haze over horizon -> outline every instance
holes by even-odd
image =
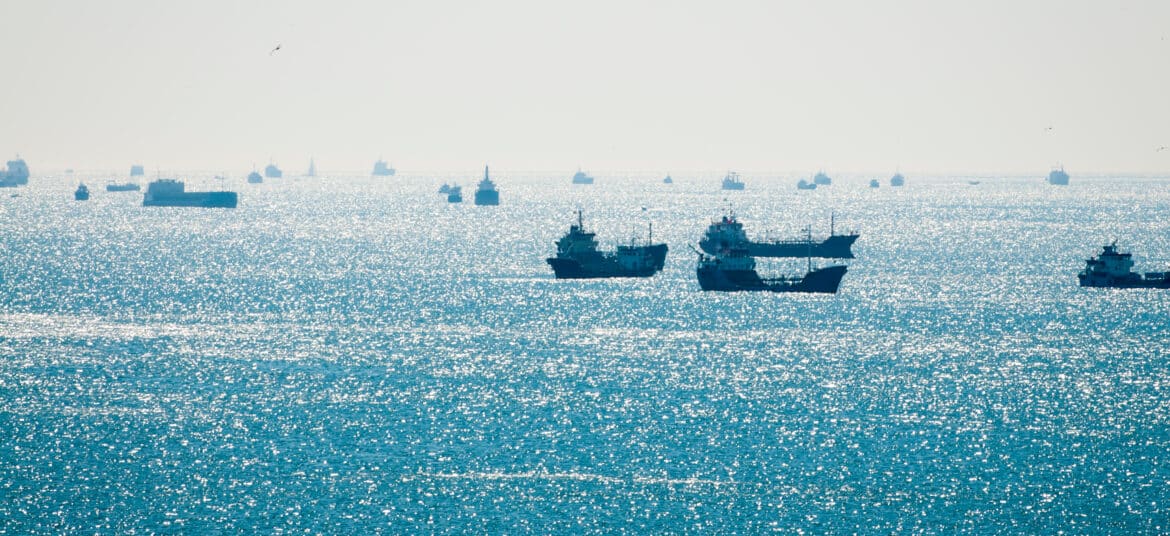
[[[1062,1],[954,3],[916,1],[748,2],[599,2],[568,4],[515,0],[496,3],[420,2],[322,4],[308,1],[173,4],[131,0],[102,3],[16,0],[0,9],[6,24],[0,35],[0,62],[6,72],[0,88],[0,158],[20,153],[32,168],[122,169],[139,162],[151,169],[225,169],[239,174],[274,160],[293,173],[314,157],[322,169],[363,169],[380,156],[407,170],[479,169],[485,162],[498,169],[744,169],[862,171],[922,170],[948,172],[1042,174],[1057,162],[1076,172],[1170,172],[1170,131],[1169,2],[1141,1],[1116,4]]]

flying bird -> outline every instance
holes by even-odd
[[[1054,131],[1054,127],[1053,126],[1049,126],[1045,128],[1045,132],[1052,132]]]
[[[271,56],[281,49],[282,45],[278,43],[270,52],[269,55]]]
[[[1156,149],[1156,152],[1160,152],[1167,149],[1170,149],[1170,146],[1161,146]]]

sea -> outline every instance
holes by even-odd
[[[179,174],[192,190],[235,190],[241,195],[237,209],[143,208],[141,192],[105,192],[111,174],[34,175],[26,187],[0,190],[0,534],[1170,534],[1170,290],[1081,289],[1076,276],[1088,259],[1114,240],[1145,271],[1170,270],[1170,176],[1077,176],[1062,188],[1035,176],[914,176],[895,189],[884,175],[845,175],[814,191],[797,191],[797,174],[743,172],[744,192],[720,191],[721,172],[659,174],[596,172],[593,186],[570,185],[571,171],[496,173],[502,204],[484,208],[471,203],[478,172],[269,179],[259,186],[207,173]],[[860,231],[839,294],[703,293],[697,284],[693,251],[708,223],[732,210],[752,237],[790,237]],[[578,212],[604,248],[652,237],[670,245],[665,269],[653,278],[556,280],[545,261]],[[762,275],[796,274],[832,259],[761,259]],[[465,202],[451,205],[436,190],[444,181],[463,185]],[[84,180],[94,194],[88,202],[73,201],[72,190]]]

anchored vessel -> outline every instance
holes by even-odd
[[[266,178],[282,178],[282,172],[275,164],[271,163],[265,167],[264,174]]]
[[[593,184],[594,178],[585,173],[579,169],[574,175],[572,179],[572,184],[581,184],[586,185]]]
[[[109,192],[141,191],[141,187],[136,183],[129,182],[125,183],[115,183],[107,184],[106,189]]]
[[[144,176],[144,167],[141,165],[132,165],[130,171],[130,176]]]
[[[876,179],[871,179],[869,186],[872,188],[879,188],[880,184],[878,180]]]
[[[447,196],[447,201],[450,203],[461,203],[462,201],[461,186],[453,185],[448,189]]]
[[[1130,271],[1134,264],[1131,253],[1119,253],[1115,243],[1103,246],[1103,252],[1096,257],[1087,260],[1085,269],[1077,275],[1081,286],[1086,287],[1137,288],[1170,288],[1170,272],[1149,272],[1142,274]]]
[[[831,185],[832,179],[828,176],[822,171],[818,171],[818,172],[814,177],[812,182],[816,185],[825,185],[823,186]]]
[[[488,166],[485,166],[484,178],[478,185],[475,195],[474,201],[475,205],[499,205],[499,193],[495,186],[494,182],[490,180]]]
[[[28,184],[29,172],[26,162],[18,157],[16,159],[8,161],[5,169],[0,170],[0,187],[14,187]]]
[[[818,185],[816,182],[810,182],[804,179],[800,179],[797,184],[797,189],[804,190],[815,190]]]
[[[247,177],[247,182],[254,184],[259,184],[263,182],[263,177],[257,171],[253,170]]]
[[[846,266],[838,265],[815,269],[811,268],[811,261],[807,272],[803,275],[784,276],[773,278],[761,278],[755,270],[755,259],[747,254],[747,249],[729,249],[718,255],[707,255],[697,251],[699,257],[696,273],[701,288],[705,291],[760,291],[785,292],[836,293],[840,282],[847,270]]]
[[[900,187],[904,185],[905,180],[904,176],[897,172],[891,177],[890,181],[890,185],[894,187]]]
[[[89,199],[90,195],[89,191],[85,184],[81,183],[78,187],[74,194],[75,200],[80,201],[84,201]]]
[[[672,184],[673,182],[672,176],[668,175],[663,179],[663,183],[668,184]]]
[[[317,172],[313,158],[311,157],[309,167],[306,173],[306,177],[317,177]]]
[[[576,278],[644,277],[652,276],[663,268],[668,249],[665,243],[652,243],[652,227],[645,243],[640,245],[633,242],[629,245],[619,245],[615,251],[599,251],[595,233],[584,231],[582,212],[578,210],[578,222],[571,226],[569,232],[556,242],[557,248],[556,256],[546,259],[557,279]]]
[[[729,172],[724,178],[722,182],[722,190],[744,190],[745,184],[739,180],[739,175],[735,172]]]
[[[749,256],[768,257],[792,257],[855,258],[850,247],[860,236],[856,232],[839,235],[835,233],[835,217],[831,215],[830,235],[822,241],[814,241],[811,236],[811,230],[806,229],[806,237],[782,240],[753,242],[747,237],[742,224],[737,220],[735,214],[731,213],[713,221],[709,226],[699,244],[701,249],[708,254],[715,254],[728,249],[744,249]]]
[[[395,175],[395,169],[388,166],[386,162],[380,159],[375,162],[373,170],[371,174],[373,176],[391,176]]]
[[[160,179],[150,183],[144,196],[143,206],[201,207],[214,208],[236,208],[238,199],[237,193],[225,191],[213,192],[186,192],[184,183],[171,179]]]
[[[1047,180],[1049,184],[1056,185],[1069,185],[1069,175],[1064,171],[1063,166],[1057,168],[1050,171]]]

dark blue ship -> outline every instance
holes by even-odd
[[[619,245],[615,251],[599,251],[595,233],[584,231],[582,212],[578,211],[578,222],[570,227],[569,232],[556,242],[557,248],[556,256],[546,259],[557,279],[632,277],[650,277],[662,269],[668,249],[665,243],[652,243],[652,228],[649,236],[644,244]]]
[[[90,193],[86,185],[82,183],[78,187],[74,194],[75,200],[80,201],[84,201],[90,199]]]
[[[837,265],[815,269],[810,266],[805,274],[770,278],[762,278],[757,272],[755,259],[747,254],[746,249],[728,249],[717,255],[707,255],[696,250],[699,256],[696,272],[701,289],[705,291],[759,291],[780,292],[837,293],[841,281],[847,270],[847,266]]]
[[[1103,252],[1096,257],[1087,260],[1085,269],[1077,275],[1081,287],[1131,288],[1170,288],[1170,272],[1148,272],[1144,274],[1136,273],[1131,270],[1134,264],[1131,253],[1119,253],[1115,243],[1103,246]]]

